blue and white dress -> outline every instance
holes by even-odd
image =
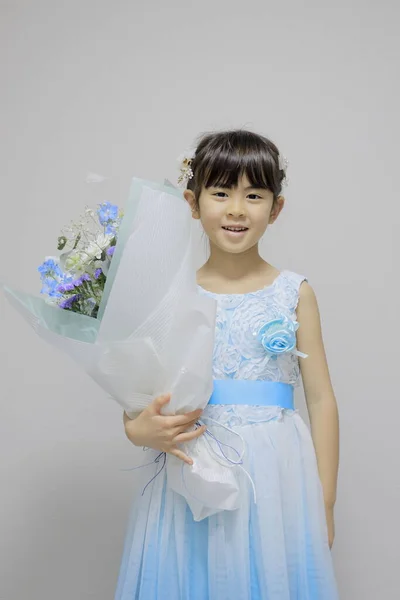
[[[218,308],[213,373],[218,392],[205,409],[204,414],[239,433],[244,439],[246,450],[242,464],[254,481],[257,499],[255,504],[249,480],[244,475],[242,483],[248,489],[238,510],[224,511],[198,522],[194,521],[185,499],[167,487],[164,469],[152,482],[143,496],[135,498],[126,535],[115,600],[276,600],[337,600],[338,596],[328,539],[324,505],[315,452],[309,429],[288,399],[300,380],[298,356],[290,351],[270,357],[256,333],[266,324],[283,318],[295,322],[300,285],[305,278],[289,271],[282,271],[273,284],[254,293],[238,294],[215,294],[199,288],[200,293],[209,294],[217,299]],[[228,400],[236,381],[242,395],[233,394],[234,400]],[[145,468],[149,480],[160,466]],[[264,393],[262,400],[251,397],[252,389],[258,397]],[[245,381],[249,382],[248,392],[242,391]],[[269,403],[268,385],[273,392]]]

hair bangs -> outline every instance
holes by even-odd
[[[260,149],[254,149],[232,148],[228,151],[210,152],[209,160],[204,160],[204,176],[203,181],[206,188],[213,187],[232,188],[237,187],[241,178],[246,175],[249,182],[254,188],[274,190],[274,173],[275,165],[269,153],[265,152],[260,152]]]

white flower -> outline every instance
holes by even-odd
[[[79,251],[72,250],[62,255],[61,254],[62,261],[62,265],[64,270],[73,274],[78,275],[84,273],[85,267],[84,258]]]
[[[99,233],[96,238],[95,241],[91,241],[87,246],[81,249],[79,253],[81,257],[82,263],[85,264],[94,260],[100,260],[103,252],[109,247],[112,239],[114,235]]]

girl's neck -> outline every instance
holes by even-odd
[[[211,247],[211,254],[208,260],[197,273],[197,280],[199,285],[211,291],[221,292],[236,293],[246,292],[247,288],[252,289],[257,289],[269,284],[278,275],[279,271],[261,258],[257,245],[246,252],[238,254],[227,253],[215,247]]]

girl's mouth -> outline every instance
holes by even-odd
[[[235,238],[239,237],[243,237],[246,232],[248,231],[248,227],[236,226],[223,226],[222,228],[226,233],[230,237],[235,237]]]

